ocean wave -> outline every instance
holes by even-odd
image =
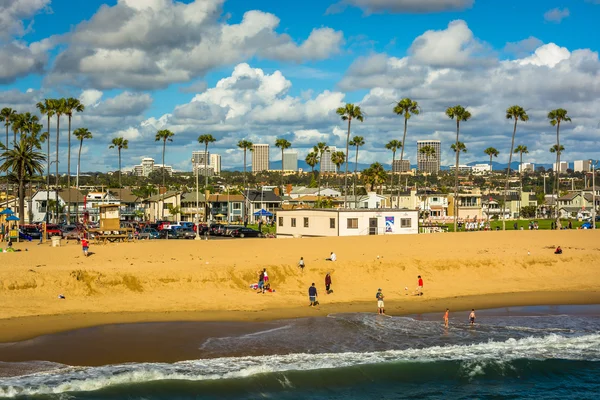
[[[115,386],[161,381],[204,381],[246,378],[265,374],[301,371],[327,370],[360,366],[399,363],[419,364],[437,362],[459,362],[462,375],[473,377],[482,374],[490,364],[497,370],[512,369],[510,362],[518,360],[553,360],[600,361],[600,334],[569,337],[552,334],[544,337],[533,337],[496,342],[492,341],[469,345],[438,346],[425,348],[361,353],[292,354],[255,357],[233,357],[184,361],[171,364],[161,363],[122,364],[97,367],[69,367],[0,380],[0,396],[8,398],[37,395],[95,391]],[[292,383],[284,378],[282,385],[290,387]]]

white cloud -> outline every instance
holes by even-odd
[[[93,89],[88,89],[90,90],[85,90],[80,94],[79,99],[81,103],[88,107],[97,105],[99,101],[102,97],[103,96],[103,92]]]
[[[28,46],[19,42],[14,41],[0,47],[0,84],[6,84],[14,82],[18,78],[26,76],[32,73],[41,73],[48,58],[44,52],[40,52],[32,46]]]
[[[186,3],[163,0],[144,1],[122,0],[114,7],[102,6],[90,20],[79,24],[69,38],[67,49],[58,55],[48,82],[54,84],[69,82],[100,89],[117,88],[148,89],[165,87],[174,82],[187,82],[213,69],[233,64],[255,56],[273,60],[298,62],[323,59],[340,51],[343,40],[342,33],[326,27],[314,29],[305,41],[297,43],[288,35],[275,32],[280,22],[275,15],[255,10],[246,12],[239,24],[228,24],[220,19],[224,0],[196,0]]]
[[[521,57],[527,55],[542,45],[544,45],[542,41],[535,37],[531,36],[528,38],[520,41],[507,43],[505,47],[504,46],[504,51],[515,55]]]
[[[26,27],[23,21],[31,18],[41,11],[48,8],[51,0],[5,0],[0,2],[0,38],[21,37],[30,29]]]
[[[557,23],[561,23],[563,19],[567,18],[570,14],[569,9],[567,8],[562,9],[558,8],[554,8],[544,13],[544,17],[545,21],[550,22]]]
[[[460,11],[472,7],[476,0],[343,0],[327,8],[327,13],[337,13],[342,11],[348,6],[358,7],[368,14],[388,12],[393,13],[432,13],[450,11]]]

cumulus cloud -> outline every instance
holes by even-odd
[[[220,19],[224,0],[196,0],[189,3],[175,2],[171,0],[121,0],[114,6],[102,6],[90,20],[80,23],[69,37],[67,49],[58,55],[48,82],[56,84],[66,82],[101,89],[117,88],[146,89],[161,88],[175,82],[187,82],[215,68],[237,63],[252,57],[258,57],[272,60],[296,62],[324,59],[340,51],[343,40],[343,33],[326,27],[314,29],[305,41],[297,43],[288,34],[280,34],[276,31],[280,21],[275,15],[255,10],[246,12],[239,24],[228,24]]]
[[[549,22],[558,23],[562,22],[563,19],[567,18],[570,14],[569,9],[567,8],[559,9],[561,8],[555,8],[550,10],[549,10],[544,13],[544,17],[545,21]]]
[[[41,11],[48,8],[51,0],[5,0],[0,2],[0,39],[4,39],[14,37],[21,37],[29,30],[29,26],[25,26],[23,20],[27,20],[30,19]]]
[[[393,13],[433,13],[449,11],[460,11],[472,7],[476,0],[343,0],[334,4],[327,9],[326,13],[332,14],[342,12],[347,6],[357,7],[361,9],[367,14],[388,12]]]
[[[510,42],[505,45],[504,51],[512,54],[519,57],[526,56],[539,47],[544,44],[541,40],[535,37],[531,36],[526,39],[521,40],[516,42]]]

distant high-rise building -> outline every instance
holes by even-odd
[[[258,172],[267,171],[269,170],[269,144],[253,144],[252,149],[252,173]]]
[[[210,164],[210,152],[209,152],[202,150],[192,151],[192,165],[200,164],[202,165],[206,164]]]
[[[392,171],[395,173],[406,172],[410,171],[410,161],[408,160],[394,160],[393,163],[392,167]]]
[[[217,154],[210,154],[210,165],[213,169],[215,175],[220,175],[221,169],[221,155]]]
[[[522,165],[519,165],[519,173],[526,172],[533,173],[535,170],[535,165],[532,163],[522,163]]]
[[[421,140],[417,142],[417,166],[419,171],[427,172],[431,173],[440,171],[441,150],[441,140]],[[427,157],[419,151],[426,146],[431,146],[434,150],[434,155]]]
[[[164,168],[162,164],[155,164],[154,158],[143,158],[141,164],[133,167],[132,171],[133,175],[141,177],[148,177],[152,171],[160,171]],[[168,175],[172,175],[173,171],[173,167],[168,165],[164,167],[165,171]]]
[[[557,164],[555,163],[553,163],[553,171],[557,171],[560,173],[566,173],[568,168],[568,162],[564,161],[561,161],[560,164],[560,168],[557,168]]]
[[[588,159],[589,160],[578,160],[574,161],[574,172],[591,172],[592,168],[592,160]]]
[[[284,150],[283,155],[284,155],[283,164],[283,170],[288,171],[297,171],[298,169],[298,152],[295,150],[291,150],[287,149],[289,150]]]
[[[337,151],[337,150],[336,146],[329,146],[328,150],[326,150],[323,154],[322,158],[320,161],[321,165],[320,166],[320,171],[324,173],[336,173],[337,169],[336,165],[332,162],[331,157],[333,153]]]

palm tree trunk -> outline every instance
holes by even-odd
[[[76,187],[78,191],[79,189],[79,183],[80,169],[81,153],[82,149],[83,139],[81,139],[78,153],[77,173],[76,182]],[[78,204],[76,210],[77,214],[77,218],[76,216],[77,222],[79,222],[79,208]]]
[[[163,189],[165,192],[163,194],[163,207],[161,211],[161,217],[164,221],[164,202],[166,190],[165,185],[165,155],[166,141],[166,137],[163,141],[162,163],[162,183]],[[205,153],[205,160],[207,155]]]
[[[458,192],[459,170],[459,153],[460,155],[459,146],[459,122],[458,118],[456,122],[457,124],[456,144],[455,169],[455,179],[454,202],[454,232],[458,231],[457,230],[458,212],[459,207],[458,206]]]
[[[205,171],[204,169],[205,177],[205,195],[208,189],[208,179],[207,162],[208,156],[207,158],[208,152],[208,143],[205,143]],[[205,222],[208,222],[208,205],[209,201],[208,196],[205,196]]]
[[[358,155],[359,147],[357,144],[356,148],[355,165],[354,173],[353,186],[353,194],[355,202],[355,208],[358,208],[357,204],[356,187],[357,173],[357,169]]]
[[[323,152],[320,152],[319,163],[319,172],[318,187],[318,191],[317,204],[320,204],[321,186],[322,167],[322,160]]]
[[[520,174],[519,172],[520,184],[519,202],[518,215],[520,219],[521,214],[520,216],[522,205],[522,195],[523,191],[522,176],[523,172],[522,163],[523,152],[521,150],[520,155],[520,164],[519,162],[520,168]]]
[[[6,180],[6,188],[5,186],[6,192],[6,196],[5,198],[7,207],[8,209],[8,194],[9,188],[8,190],[9,184],[9,173],[7,168],[5,176]],[[6,127],[6,142],[5,142],[7,150],[8,150],[9,142],[8,119],[7,117],[5,121]]]
[[[21,160],[18,175],[18,185],[19,207],[19,218],[21,223],[24,223],[25,212],[24,211],[25,202],[24,195],[24,181],[25,169],[22,161]]]
[[[67,169],[67,200],[68,205],[67,208],[67,223],[69,224],[71,223],[70,216],[71,205],[70,188],[70,174],[71,152],[71,143],[70,145],[71,137],[71,124],[72,116],[73,115],[69,114],[68,129],[68,149],[67,154],[68,152]]]
[[[54,222],[58,223],[59,219],[59,146],[60,124],[60,115],[57,115],[57,120],[56,155],[56,186],[55,190],[56,198],[56,221]]]
[[[347,184],[348,166],[349,146],[349,142],[351,127],[351,117],[349,117],[348,120],[348,128],[346,146],[345,168],[344,187],[344,208],[348,208],[347,201]]]
[[[282,164],[281,171],[282,169],[281,176],[281,183],[282,189],[281,196],[283,196],[284,190],[284,151],[283,146],[281,151],[282,153]]]
[[[47,197],[46,202],[46,213],[45,220],[47,224],[50,222],[49,215],[50,217],[50,209],[49,205],[50,193],[50,115],[48,114],[48,127],[47,150],[47,168],[46,172],[47,176],[47,184],[46,193]]]
[[[393,151],[393,157],[391,173],[391,177],[390,194],[390,199],[392,198],[393,192],[393,185],[394,179],[393,181],[394,174],[393,167],[395,163],[395,155],[396,151]],[[398,200],[399,202],[399,199]]]
[[[517,126],[518,118],[515,116],[514,128],[511,142],[511,146],[509,154],[509,161],[508,165],[504,191],[503,196],[503,202],[501,212],[502,210],[503,227],[504,231],[506,226],[505,227],[506,218],[505,213],[506,201],[506,197],[508,189],[509,180],[511,167],[512,157]]]
[[[400,166],[400,170],[401,170],[403,162],[403,156],[407,131],[407,123],[408,119],[405,114],[404,127],[404,131],[402,145],[401,149]],[[400,171],[397,191],[398,193],[398,209],[399,207],[400,187],[400,180],[402,175]],[[410,171],[410,167],[409,165],[409,169]]]
[[[560,119],[557,122],[557,152],[556,173],[556,188],[555,186],[556,197],[554,202],[555,206],[555,210],[556,224],[557,229],[561,228],[559,215],[558,204],[559,191],[560,179],[560,144],[559,137]]]
[[[248,194],[246,190],[247,184],[247,160],[246,158],[247,154],[247,150],[244,146],[244,177],[243,175],[244,183],[244,193],[243,191],[244,197],[244,206],[245,208],[243,212],[244,214],[244,221],[247,216],[246,214],[249,208],[248,199]]]

